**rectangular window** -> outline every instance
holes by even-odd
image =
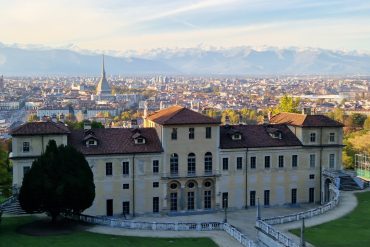
[[[228,192],[224,192],[223,194],[222,192],[222,208],[228,208]]]
[[[172,130],[171,137],[172,140],[177,140],[177,128],[173,128]]]
[[[189,128],[189,139],[194,139],[194,128]]]
[[[194,192],[188,192],[187,208],[189,210],[194,210]]]
[[[124,201],[122,204],[122,210],[124,215],[129,215],[130,213],[130,202],[128,201]]]
[[[153,173],[159,173],[159,160],[153,160],[152,164],[153,166]]]
[[[129,162],[125,161],[126,162],[122,162],[122,174],[125,175],[129,175]]]
[[[129,184],[123,184],[123,189],[129,189]]]
[[[264,206],[269,206],[270,204],[270,190],[264,190]]]
[[[335,154],[330,154],[329,157],[329,166],[330,168],[334,168],[335,166]]]
[[[223,163],[222,161],[223,166],[223,170],[228,170],[228,158],[223,158]]]
[[[335,143],[335,133],[330,133],[329,136],[329,142],[333,143],[334,141]]]
[[[297,167],[298,165],[298,155],[292,155],[292,167]]]
[[[241,157],[237,157],[237,161],[236,159],[237,163],[236,165],[238,170],[241,170],[242,168],[242,164],[243,158]]]
[[[106,202],[106,215],[108,216],[112,216],[113,214],[113,199],[107,199]]]
[[[250,157],[250,163],[251,169],[256,169],[256,157],[254,156],[252,157]]]
[[[256,206],[256,191],[250,191],[250,206]]]
[[[265,168],[270,168],[270,156],[265,156]]]
[[[30,166],[26,166],[24,167],[23,168],[23,175],[27,174],[29,172],[30,168]]]
[[[314,203],[314,188],[309,188],[309,203]]]
[[[107,176],[111,176],[112,174],[112,164],[113,163],[110,162],[106,163],[106,174]]]
[[[23,142],[23,150],[22,148],[23,152],[29,152],[30,150],[30,143],[28,142]]]
[[[159,182],[153,182],[153,188],[158,188],[159,186]]]
[[[284,157],[285,156],[282,155],[278,156],[278,166],[279,168],[283,168],[284,166]]]
[[[296,204],[297,202],[297,189],[295,188],[294,187],[291,191],[291,202],[292,204]]]
[[[159,211],[159,197],[153,197],[153,213],[158,213]]]
[[[211,135],[212,131],[211,133],[211,127],[206,127],[206,139],[211,139]]]
[[[211,209],[211,191],[204,191],[204,208],[207,209]]]
[[[316,133],[310,133],[310,142],[316,142]]]
[[[177,193],[170,193],[170,210],[173,211],[177,211]]]
[[[316,159],[316,158],[315,154],[310,154],[310,167],[313,168],[315,167]]]
[[[309,177],[309,179],[314,179],[315,177],[315,175],[314,174],[310,174]]]

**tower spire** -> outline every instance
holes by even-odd
[[[104,57],[104,53],[102,56],[102,77],[105,78],[105,70]]]

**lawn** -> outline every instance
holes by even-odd
[[[333,221],[309,228],[305,229],[305,239],[317,247],[346,247],[351,246],[362,247],[366,247],[370,246],[370,192],[363,193],[359,193],[355,194],[359,203],[357,207],[349,214],[337,220]],[[299,236],[300,232],[299,228],[291,231],[293,233]]]
[[[50,236],[37,237],[25,235],[16,232],[16,229],[23,224],[29,223],[35,220],[35,218],[31,216],[27,217],[18,217],[4,218],[0,224],[0,247],[10,247],[15,246],[20,247],[24,246],[53,247],[71,247],[76,246],[80,247],[84,246],[95,247],[108,246],[131,247],[144,247],[148,246],[153,247],[165,247],[169,246],[174,247],[218,247],[211,239],[205,238],[154,238],[132,237],[97,234],[83,231],[76,231],[68,235]]]

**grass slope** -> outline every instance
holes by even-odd
[[[305,239],[317,247],[347,247],[351,246],[362,247],[366,247],[370,246],[370,192],[356,194],[359,204],[351,213],[339,219],[326,223],[305,229]],[[300,235],[300,229],[293,229],[291,232],[298,236]]]
[[[127,247],[157,247],[161,246],[165,247],[169,246],[174,247],[218,247],[211,239],[205,238],[154,238],[132,237],[97,234],[83,231],[77,231],[68,235],[51,236],[39,237],[29,236],[17,233],[16,230],[21,225],[34,221],[35,217],[13,217],[11,218],[3,218],[3,220],[0,224],[0,247],[14,247],[12,246],[21,247],[25,246],[52,247],[73,247],[75,246],[80,247],[84,246],[95,247],[102,247],[100,246],[108,247],[112,246]]]

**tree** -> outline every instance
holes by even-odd
[[[0,141],[0,192],[1,192],[6,196],[10,196],[11,194],[11,184],[12,180],[11,173],[11,169],[8,157],[8,152],[6,147],[6,143],[1,143]]]
[[[277,111],[280,112],[285,112],[298,113],[298,107],[300,103],[300,99],[299,98],[295,99],[294,98],[287,95],[283,95],[285,96],[281,97],[279,104],[277,107]]]
[[[93,174],[88,163],[82,154],[72,147],[62,145],[57,147],[55,140],[50,140],[44,153],[34,161],[29,172],[25,174],[22,185],[20,190],[19,199],[22,209],[29,213],[40,212],[46,212],[51,216],[54,223],[60,213],[73,213],[77,214],[88,208],[92,205],[95,195],[95,187],[93,179]]]
[[[358,113],[354,113],[350,116],[352,119],[354,127],[361,127],[363,126],[365,121],[367,118],[367,116],[363,114]]]
[[[370,116],[368,116],[364,122],[363,127],[365,130],[370,130]]]

